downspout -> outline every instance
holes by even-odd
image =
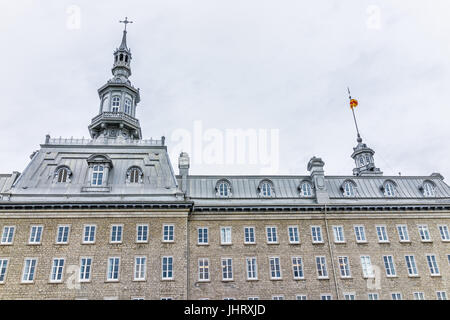
[[[325,203],[324,205],[324,218],[328,243],[329,252],[331,259],[333,275],[337,300],[340,300],[340,296],[338,288],[338,284],[337,279],[335,267],[334,256],[329,233],[327,217],[327,208]]]
[[[190,228],[189,224],[190,216],[192,212],[192,205],[188,213],[186,223],[186,259],[187,263],[186,268],[186,300],[189,300],[190,284],[190,233]]]

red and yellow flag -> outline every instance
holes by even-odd
[[[350,108],[352,109],[358,105],[358,101],[355,99],[351,99],[350,102]]]

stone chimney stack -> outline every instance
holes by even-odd
[[[308,163],[307,169],[310,173],[311,179],[313,183],[315,192],[316,199],[318,204],[329,202],[329,197],[328,193],[326,189],[323,166],[324,168],[324,163],[321,158],[313,156]]]
[[[181,185],[180,187],[182,192],[186,193],[187,189],[187,177],[189,174],[190,160],[188,154],[185,152],[181,152],[178,161],[179,174],[181,177]]]

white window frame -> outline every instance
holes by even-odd
[[[282,275],[281,262],[280,257],[276,256],[272,256],[274,257],[269,257],[269,270],[270,280],[280,280],[282,279]],[[279,273],[279,277],[278,275],[277,273]],[[273,264],[272,262],[273,260]]]
[[[278,236],[277,227],[275,226],[266,226],[266,238],[267,244],[278,244]]]
[[[408,228],[409,227],[405,224],[399,224],[401,225],[396,225],[397,232],[399,237],[399,241],[402,242],[411,242],[409,235]]]
[[[110,256],[112,257],[108,257],[107,264],[106,277],[106,281],[109,282],[119,282],[120,280],[120,268],[121,258],[117,256]],[[113,277],[115,272],[116,267],[117,265],[117,278]],[[112,266],[111,261],[112,263],[111,259],[115,259],[113,261],[114,264]],[[111,269],[111,273],[110,275],[110,271]]]
[[[296,225],[290,225],[292,226],[288,226],[288,233],[289,243],[292,244],[300,244],[300,238],[299,227]]]
[[[303,260],[301,256],[292,256],[291,259],[292,264],[293,278],[295,280],[301,280],[305,278],[303,264]],[[296,274],[296,273],[298,273],[297,277]]]
[[[69,225],[58,225],[57,228],[55,243],[58,244],[68,244],[69,242],[70,236],[70,232],[71,226]],[[65,228],[63,229],[65,230],[67,227],[67,240],[65,241],[63,240],[64,238],[64,234],[65,232],[64,230],[63,232],[61,241],[59,241],[60,230],[61,228]]]
[[[163,224],[162,233],[162,242],[167,243],[173,243],[175,240],[175,225],[173,224]],[[168,228],[168,232],[166,237],[165,230],[166,226]]]
[[[357,243],[367,243],[367,239],[366,235],[365,226],[363,225],[354,225],[353,227],[355,235],[355,239]],[[358,239],[358,234],[359,236],[362,239]],[[362,233],[361,231],[362,229]]]
[[[44,226],[42,225],[31,225],[30,228],[30,234],[28,244],[31,245],[39,245],[42,243],[42,239],[44,230]],[[37,230],[39,230],[40,227],[39,241],[36,241],[37,234],[38,231],[36,231],[36,233],[33,233],[33,228],[37,228]]]
[[[162,266],[161,270],[161,274],[162,280],[173,280],[174,278],[174,261],[173,256],[163,256],[161,259],[161,266]],[[165,260],[167,261],[166,264],[167,268],[165,269],[164,267],[165,263],[164,265]],[[171,276],[168,275],[171,273]],[[171,263],[168,262],[172,261],[171,262]],[[166,272],[166,276],[165,274]]]
[[[209,258],[199,258],[198,261],[198,281],[201,282],[208,282],[210,281],[210,277]]]
[[[147,267],[148,261],[147,256],[144,255],[134,256],[133,280],[134,281],[146,281],[147,279]]]
[[[373,293],[368,293],[368,300],[379,300],[379,295],[380,294],[376,293],[371,292]]]
[[[411,254],[409,255],[405,255],[405,264],[407,271],[409,277],[418,277],[419,275],[416,261],[415,260],[415,256]]]
[[[442,290],[438,290],[440,291],[436,291],[436,294],[437,300],[447,300],[447,295],[446,291]]]
[[[16,230],[16,226],[14,225],[5,225],[4,227],[3,225],[3,230],[0,244],[3,245],[13,245],[14,241],[15,232]],[[11,239],[11,241],[7,241],[9,240],[10,237]],[[12,236],[11,233],[11,229],[12,231]]]
[[[93,265],[93,259],[92,257],[82,256],[84,257],[80,257],[79,281],[82,282],[90,282],[91,280],[92,271]],[[90,259],[90,264],[87,264],[87,263],[89,259]],[[83,264],[83,260],[87,261],[86,262],[85,264]],[[88,277],[85,276],[88,275]]]
[[[246,257],[246,279],[250,281],[253,280],[258,280],[258,271],[257,258],[255,257]]]
[[[387,230],[387,226],[385,225],[377,225],[375,226],[378,240],[378,243],[389,243],[389,239]],[[385,232],[382,233],[381,232],[380,234],[379,229]]]
[[[112,224],[110,228],[110,243],[113,244],[118,244],[122,243],[123,239],[124,225],[122,224]],[[114,228],[116,228],[115,235],[115,239],[113,239],[114,232]],[[117,239],[119,235],[120,235],[120,239]],[[119,232],[120,229],[120,234]]]
[[[413,292],[413,299],[416,300],[425,300],[425,297],[424,292]]]
[[[341,225],[337,225],[339,226],[332,226],[334,238],[334,242],[337,243],[345,243],[344,227]]]
[[[66,258],[53,258],[52,260],[52,264],[51,269],[49,282],[54,283],[62,283],[64,280],[65,259]],[[60,279],[57,278],[60,277]],[[61,264],[62,261],[62,266]]]
[[[149,224],[145,224],[141,223],[136,225],[136,243],[148,243],[149,241]],[[141,235],[142,239],[139,239],[140,234],[139,229],[139,228],[143,228],[140,230],[142,230]],[[145,234],[145,238],[144,239],[144,234]],[[145,229],[145,233],[144,232]]]
[[[427,224],[420,224],[422,225],[418,225],[418,230],[421,241],[422,242],[432,242],[431,235]]]
[[[344,299],[345,300],[356,300],[356,296],[355,292],[345,292],[343,293]]]
[[[315,261],[317,276],[318,279],[329,279],[328,269],[327,266],[326,257],[324,256],[315,256]]]
[[[315,225],[313,226],[311,226],[311,231],[312,243],[315,244],[319,244],[324,243],[321,226]],[[317,238],[316,240],[314,239]]]
[[[255,227],[253,226],[244,226],[244,244],[256,244]],[[247,229],[248,231],[249,238],[247,239]],[[249,240],[250,240],[253,239],[253,241],[246,241]]]
[[[100,164],[96,164],[92,166],[92,168],[91,185],[94,186],[100,186],[104,185],[104,180],[106,169],[105,171],[105,166]]]
[[[349,258],[348,256],[338,256],[338,264],[341,278],[351,278],[351,272]]]
[[[38,262],[38,258],[35,258],[28,257],[24,258],[24,263],[21,278],[21,283],[34,283],[34,282],[36,278],[36,273]],[[28,270],[27,269],[27,261],[30,261],[30,264]],[[32,280],[29,280],[30,276],[31,275],[32,275]],[[33,268],[32,263],[34,260],[34,266]],[[24,279],[26,274],[27,275],[28,275],[26,279]],[[31,274],[31,268],[33,271]]]
[[[390,297],[391,295],[391,300],[403,300],[402,293],[400,292],[391,292]]]
[[[284,295],[273,295],[272,298],[272,300],[284,300]]]
[[[384,255],[383,254],[382,259],[386,274],[387,277],[397,277],[394,259],[395,258],[391,255]]]
[[[197,244],[200,245],[209,245],[209,228],[207,227],[197,227]]]
[[[233,281],[234,276],[233,273],[233,259],[229,257],[223,257],[225,258],[221,258],[221,267],[222,277],[222,281]]]
[[[431,276],[440,276],[440,272],[436,255],[434,254],[426,254],[426,259],[427,263],[430,273]],[[429,257],[433,257],[433,259],[429,259]],[[429,264],[432,263],[433,265]],[[432,260],[434,261],[429,261]]]
[[[307,295],[303,294],[296,294],[296,300],[307,300]]]
[[[362,255],[360,256],[360,260],[363,276],[363,278],[374,278],[375,276],[375,275],[373,267],[371,260],[370,255]]]
[[[95,244],[96,240],[96,236],[97,226],[96,224],[86,224],[84,225],[83,226],[82,243],[85,244]],[[94,229],[93,236],[93,240],[85,240],[86,234],[86,228],[89,228],[89,234],[88,238],[90,239],[92,232],[92,226]]]
[[[220,244],[223,245],[231,245],[232,243],[232,227],[230,226],[221,226],[220,229]]]
[[[450,234],[449,230],[448,225],[440,225],[442,224],[438,225],[438,229],[440,234],[441,240],[444,242],[449,242],[450,240]]]
[[[325,294],[320,294],[320,300],[332,300],[332,295],[328,293],[323,293]]]
[[[0,284],[1,284],[5,283],[7,276],[9,264],[9,258],[2,258],[4,257],[0,258]]]

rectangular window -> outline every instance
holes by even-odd
[[[209,260],[206,258],[200,258],[198,261],[198,280],[201,281],[208,281],[210,280],[209,275]]]
[[[339,256],[338,259],[340,274],[342,278],[347,278],[351,277],[350,270],[349,258],[346,256]]]
[[[95,225],[86,225],[84,226],[83,243],[95,243],[96,227]]]
[[[436,257],[435,255],[426,255],[427,263],[429,267],[431,275],[440,275],[440,274],[437,262]]]
[[[307,296],[305,295],[296,295],[296,300],[307,300]]]
[[[267,243],[278,243],[277,230],[277,228],[275,227],[266,227]]]
[[[198,244],[202,245],[208,244],[208,228],[204,227],[197,229],[198,233]]]
[[[277,279],[281,279],[281,275],[280,258],[278,257],[271,257],[269,258],[270,272],[270,277],[272,280]]]
[[[405,255],[405,259],[408,275],[409,276],[418,276],[418,273],[414,255]]]
[[[358,226],[354,226],[354,227],[356,242],[367,242],[365,233],[365,229],[364,226],[360,225]]]
[[[450,241],[450,237],[448,227],[447,225],[440,225],[438,226],[442,242],[443,241]]]
[[[298,226],[289,226],[288,228],[289,242],[292,244],[296,244],[300,243],[299,235],[299,231]]]
[[[39,225],[40,226],[31,226],[30,233],[29,244],[40,244],[43,230],[43,226]]]
[[[144,256],[137,256],[139,257],[135,257],[134,277],[134,280],[137,281],[145,281],[146,279],[146,274],[147,258]]]
[[[304,277],[303,267],[302,258],[300,257],[292,257],[292,259],[293,275],[294,279],[303,279]]]
[[[407,226],[405,225],[398,225],[397,228],[398,233],[399,237],[399,241],[402,242],[408,242],[410,241]]]
[[[248,300],[259,300],[259,297],[253,296],[252,297],[248,297]]]
[[[320,226],[311,226],[311,230],[312,240],[313,243],[323,243],[321,228]]]
[[[379,243],[380,242],[389,242],[387,234],[386,226],[376,226],[376,229]]]
[[[413,294],[414,300],[425,300],[424,293],[422,292],[414,292]]]
[[[256,280],[258,279],[257,270],[257,262],[256,257],[249,257],[247,258],[246,259],[247,278],[247,280]]]
[[[162,279],[165,280],[172,280],[173,278],[173,257],[171,256],[166,256],[162,258]]]
[[[222,227],[220,228],[221,244],[223,245],[227,245],[232,243],[231,232],[231,227]]]
[[[163,228],[163,241],[166,242],[173,242],[174,240],[174,225],[164,225]]]
[[[378,293],[368,293],[368,300],[379,300],[379,296]]]
[[[396,276],[395,265],[394,266],[393,256],[389,255],[387,256],[383,256],[383,260],[386,272],[386,274],[388,277],[392,277]]]
[[[0,283],[4,283],[6,278],[6,274],[8,265],[8,259],[0,259]]]
[[[30,283],[34,281],[35,272],[37,263],[37,259],[35,258],[26,258],[24,262],[24,265],[22,277],[22,283]]]
[[[51,272],[50,281],[53,282],[62,282],[63,271],[64,267],[64,259],[62,258],[54,258],[53,261]]]
[[[112,225],[111,228],[111,235],[110,242],[113,243],[120,243],[122,242],[122,238],[123,226],[121,225]]]
[[[355,293],[344,293],[344,299],[347,300],[356,300],[356,296]]]
[[[324,256],[316,256],[316,265],[318,278],[328,278],[327,268],[326,264],[326,260]]]
[[[82,257],[80,260],[80,282],[86,282],[90,281],[91,275],[92,262],[92,258],[88,257]]]
[[[333,226],[333,230],[334,238],[335,243],[341,243],[345,242],[344,233],[343,227],[341,226]]]
[[[70,227],[67,225],[58,226],[58,228],[56,242],[58,244],[66,244],[68,243],[69,233]]]
[[[274,295],[276,296],[272,296],[272,300],[284,300],[284,296],[282,295]]]
[[[110,257],[108,260],[108,267],[107,280],[110,281],[117,281],[119,280],[119,276],[120,258],[118,257]]]
[[[136,228],[136,242],[139,243],[147,243],[148,241],[148,224],[138,224]]]
[[[401,293],[391,293],[391,299],[394,300],[402,300],[402,296]]]
[[[222,258],[222,280],[233,280],[233,274],[232,263],[232,259],[230,258]]]
[[[4,226],[1,240],[0,244],[11,244],[13,243],[15,227],[13,226]]]
[[[418,228],[420,237],[423,242],[426,242],[431,241],[430,235],[429,233],[428,226],[426,225],[419,225]]]
[[[244,227],[244,243],[249,244],[254,244],[255,242],[255,231],[254,227]]]
[[[362,256],[360,257],[361,261],[361,264],[364,278],[373,278],[374,276],[374,271],[372,267],[370,256]]]
[[[438,300],[447,300],[447,298],[446,291],[436,291],[437,299]]]
[[[322,299],[320,300],[332,300],[332,298],[331,294],[321,294],[320,298]]]

